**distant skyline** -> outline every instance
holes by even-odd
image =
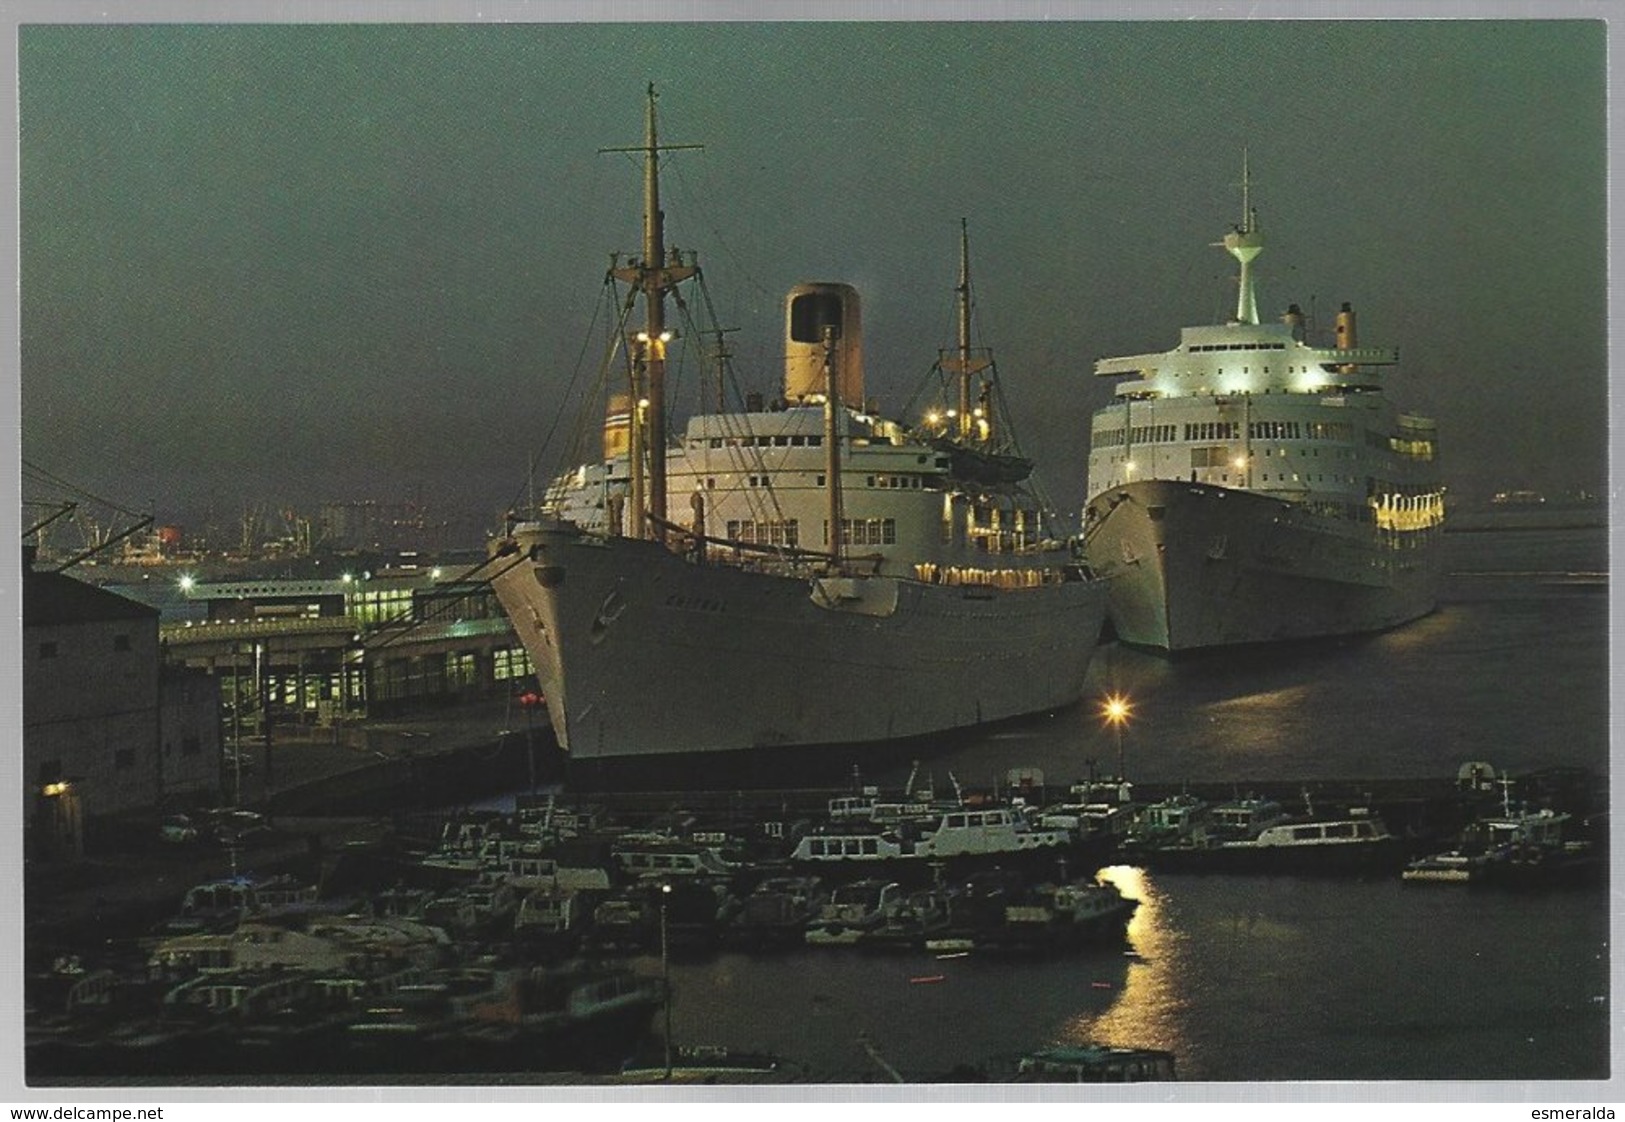
[[[1182,325],[1222,320],[1233,304],[1233,262],[1212,244],[1239,218],[1242,149],[1267,247],[1257,266],[1260,314],[1271,319],[1296,301],[1325,326],[1343,300],[1357,309],[1362,341],[1401,349],[1389,391],[1401,408],[1438,418],[1446,478],[1458,499],[1510,488],[1601,491],[1607,483],[1606,27],[1598,20],[887,23],[29,25],[19,29],[21,448],[25,461],[164,522],[233,515],[244,503],[411,499],[487,524],[524,492],[529,464],[556,471],[596,357],[592,317],[610,252],[637,250],[640,186],[634,161],[598,149],[640,142],[645,85],[658,87],[663,140],[705,147],[670,156],[664,196],[669,241],[698,251],[747,389],[776,392],[782,295],[798,281],[847,280],[864,295],[868,389],[888,414],[903,409],[951,333],[959,219],[969,220],[980,341],[994,348],[1021,436],[1061,514],[1074,517],[1083,497],[1090,414],[1109,399],[1113,382],[1092,377],[1095,358],[1171,348]],[[680,421],[700,400],[692,370],[673,395]]]

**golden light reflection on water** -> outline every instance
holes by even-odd
[[[1099,871],[1102,879],[1117,886],[1125,895],[1141,901],[1126,931],[1131,955],[1127,977],[1115,1001],[1100,1014],[1079,1013],[1065,1026],[1066,1042],[1078,1044],[1093,1042],[1123,1047],[1158,1048],[1181,1054],[1187,1045],[1183,1021],[1189,998],[1181,990],[1183,938],[1167,921],[1166,902],[1155,881],[1142,869],[1130,866],[1110,866]]]
[[[1273,690],[1249,693],[1241,696],[1212,703],[1206,708],[1220,714],[1235,710],[1246,710],[1260,715],[1276,712],[1284,712],[1296,716],[1302,706],[1310,697],[1314,687],[1310,684],[1301,684]]]

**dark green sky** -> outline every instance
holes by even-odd
[[[1355,303],[1363,341],[1401,347],[1396,400],[1439,419],[1452,483],[1467,496],[1509,486],[1601,488],[1606,478],[1605,27],[1599,22],[1541,21],[292,26],[23,26],[19,39],[22,437],[24,458],[97,493],[183,521],[209,502],[230,513],[247,500],[397,499],[414,492],[487,515],[511,502],[579,364],[609,251],[637,248],[638,169],[598,148],[639,142],[644,85],[659,86],[664,139],[707,146],[671,160],[665,189],[670,241],[698,248],[748,384],[773,392],[782,292],[803,279],[849,280],[864,294],[870,393],[900,410],[950,336],[958,219],[970,219],[981,332],[996,351],[1021,432],[1063,510],[1081,502],[1089,415],[1111,392],[1090,374],[1095,357],[1171,347],[1181,326],[1224,318],[1232,263],[1211,245],[1239,215],[1240,150],[1247,145],[1267,250],[1259,264],[1260,312]]]

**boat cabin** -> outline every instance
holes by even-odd
[[[1267,828],[1260,833],[1256,841],[1259,846],[1331,845],[1385,841],[1393,837],[1381,822],[1371,818],[1279,825]]]

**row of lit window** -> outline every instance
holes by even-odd
[[[773,436],[713,437],[705,441],[697,440],[690,442],[690,447],[697,448],[707,446],[711,448],[736,447],[822,447],[822,437],[817,435],[775,435]]]
[[[799,523],[798,519],[778,520],[729,520],[727,524],[727,536],[730,540],[755,544],[794,547],[799,544]]]
[[[808,839],[808,856],[816,858],[827,857],[878,855],[878,837],[864,837],[834,837],[826,839],[814,838]]]
[[[493,653],[492,674],[494,680],[500,681],[526,677],[533,673],[533,667],[527,652],[521,647],[497,648]]]
[[[1353,426],[1347,422],[1310,422],[1261,420],[1248,423],[1247,432],[1250,439],[1303,439],[1349,441],[1353,435]],[[1131,426],[1127,443],[1135,445],[1173,442],[1178,439],[1178,426],[1171,424]],[[1185,424],[1185,440],[1236,439],[1236,422],[1192,422]],[[1095,447],[1117,446],[1124,443],[1124,429],[1098,431],[1092,438]],[[1431,442],[1411,441],[1406,446],[1427,446],[1427,454],[1417,451],[1404,453],[1431,459]],[[1395,450],[1404,451],[1396,442]]]
[[[865,487],[877,489],[900,489],[917,490],[926,489],[925,477],[916,475],[870,475],[865,477]],[[771,474],[751,474],[746,477],[746,487],[769,490],[775,486],[775,477]],[[716,477],[705,477],[705,489],[716,490]],[[817,474],[814,479],[814,486],[823,487],[826,482],[826,474]]]
[[[1285,350],[1285,342],[1247,342],[1240,343],[1202,344],[1192,345],[1187,349],[1191,352],[1236,351]]]
[[[1430,462],[1434,457],[1434,442],[1430,440],[1404,439],[1395,437],[1390,439],[1389,446],[1396,453],[1411,458]]]
[[[1229,440],[1238,439],[1240,430],[1238,421],[1217,421],[1215,422],[1198,422],[1186,423],[1184,439],[1188,441],[1197,440]]]
[[[1129,429],[1129,443],[1138,444],[1172,442],[1177,439],[1177,424],[1158,424],[1156,425],[1134,426]],[[1124,430],[1120,428],[1096,432],[1092,439],[1094,447],[1106,447],[1124,444]]]
[[[843,543],[851,545],[892,545],[896,543],[896,519],[886,518],[884,519],[843,519],[841,523]],[[828,521],[824,525],[824,541],[828,543]]]

